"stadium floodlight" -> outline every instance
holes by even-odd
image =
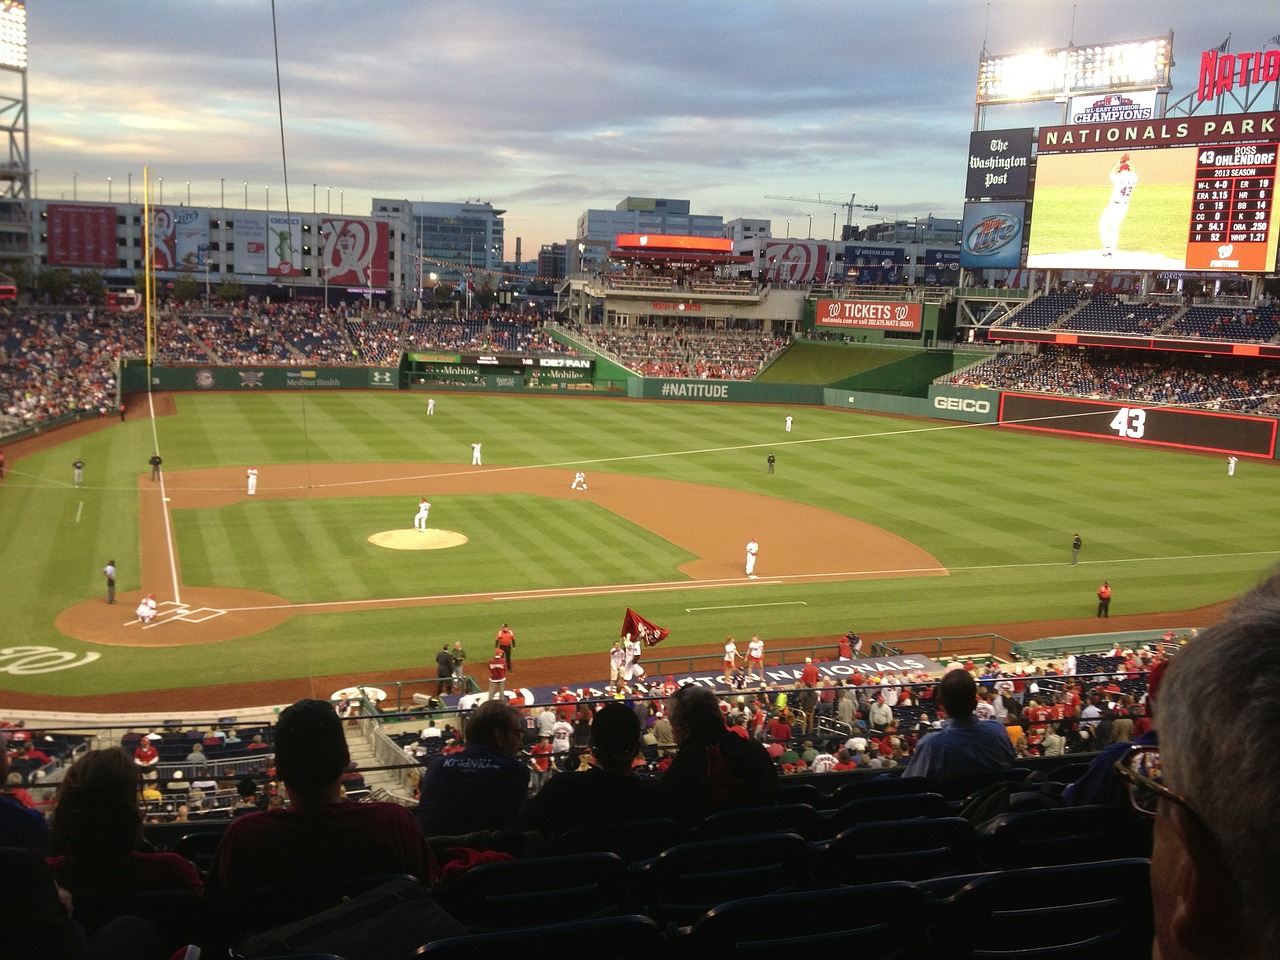
[[[978,105],[1052,100],[1077,94],[1104,93],[1148,89],[1169,90],[1172,61],[1172,37],[1162,37],[1100,45],[1076,46],[1054,50],[1042,50],[1007,56],[994,56],[985,53],[980,57],[976,101]]]
[[[25,3],[18,0],[4,0],[0,5],[0,67],[21,70],[27,69],[27,31]]]

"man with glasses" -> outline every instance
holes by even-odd
[[[1173,660],[1159,693],[1159,746],[1136,745],[1115,767],[1127,782],[1134,807],[1154,818],[1154,846],[1150,871],[1156,935],[1155,960],[1248,960],[1280,957],[1280,886],[1276,880],[1280,838],[1274,822],[1280,802],[1280,756],[1267,734],[1280,726],[1280,576],[1275,576],[1239,601],[1224,621],[1190,641]]]

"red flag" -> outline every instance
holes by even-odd
[[[622,637],[635,637],[639,639],[647,646],[654,646],[668,636],[670,631],[647,620],[630,608],[627,608],[620,633]]]

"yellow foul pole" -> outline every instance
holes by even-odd
[[[146,362],[148,369],[152,365],[155,340],[154,315],[155,289],[153,251],[151,233],[152,223],[149,188],[149,168],[144,167],[143,176],[143,219],[144,287],[146,338]],[[148,374],[148,385],[152,381]]]

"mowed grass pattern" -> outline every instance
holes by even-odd
[[[1256,582],[1280,558],[1274,532],[1280,525],[1276,463],[1245,461],[1229,479],[1221,457],[1037,435],[1006,428],[941,423],[810,407],[649,402],[587,398],[439,395],[436,417],[425,417],[425,394],[367,392],[186,395],[178,398],[178,415],[154,421],[158,442],[169,470],[255,464],[270,489],[273,464],[383,461],[405,475],[469,471],[470,442],[482,440],[486,465],[558,467],[567,471],[635,473],[750,491],[848,514],[920,544],[950,569],[948,577],[648,591],[620,596],[521,601],[300,616],[265,634],[208,647],[102,648],[60,634],[53,625],[58,610],[102,595],[101,567],[110,557],[119,560],[121,590],[166,586],[137,583],[137,484],[152,448],[152,422],[129,422],[15,464],[0,491],[0,573],[16,602],[4,625],[6,646],[34,644],[102,656],[89,666],[47,674],[3,674],[0,688],[76,694],[373,671],[401,677],[430,675],[430,650],[445,639],[484,647],[503,620],[516,626],[523,657],[599,651],[605,676],[608,647],[629,604],[673,631],[660,653],[758,633],[766,642],[849,630],[916,629],[925,636],[944,626],[1090,615],[1101,579],[1114,585],[1113,614],[1185,609],[1233,597]],[[431,523],[463,532],[496,560],[461,573],[458,550],[399,555],[365,544],[369,532],[409,524],[413,507],[400,498],[307,498],[269,501],[174,516],[185,582],[253,586],[296,601],[454,593],[490,589],[674,580],[682,551],[588,504],[523,496],[437,498]],[[85,489],[70,487],[70,462],[80,454],[88,466]],[[1070,537],[1079,531],[1085,543],[1080,567],[1068,566]],[[750,530],[723,548],[736,561]],[[777,474],[764,472],[767,453],[777,455]],[[792,434],[782,432],[787,414],[796,417]]]
[[[368,543],[370,533],[411,526],[411,498],[260,500],[216,509],[175,511],[175,529],[182,548],[183,583],[261,590],[298,603],[545,588],[561,586],[682,580],[676,567],[696,557],[590,502],[563,501],[528,495],[432,496],[431,526],[466,533],[468,543],[446,550],[395,551]]]

